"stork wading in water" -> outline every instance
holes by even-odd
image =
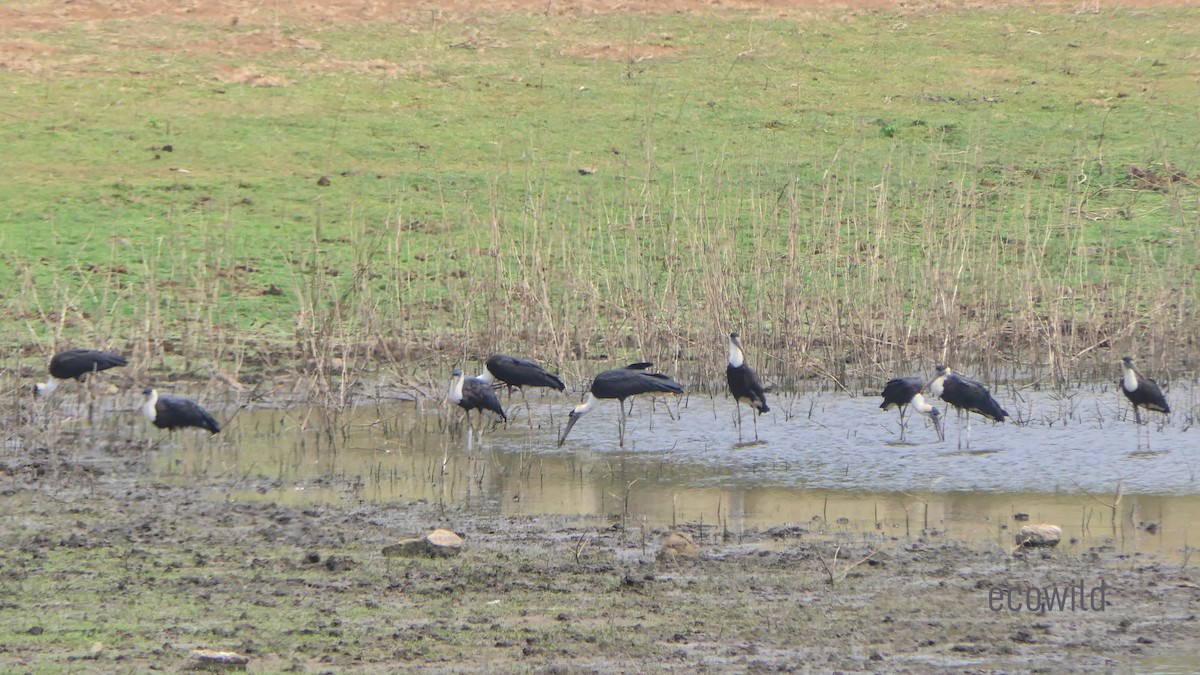
[[[728,351],[727,380],[730,391],[734,398],[737,411],[737,424],[740,442],[741,438],[741,402],[748,403],[757,413],[751,417],[754,423],[755,441],[759,439],[757,428],[757,415],[771,411],[765,399],[765,391],[757,375],[745,362],[744,352],[741,345],[739,333],[733,332],[729,335]]]
[[[585,401],[573,409],[569,416],[567,424],[558,444],[562,446],[575,423],[584,415],[592,410],[599,399],[617,399],[619,406],[619,445],[623,448],[626,417],[624,402],[627,398],[643,394],[665,393],[682,394],[683,386],[665,374],[645,372],[653,363],[639,362],[622,368],[607,370],[596,375],[590,387]]]
[[[193,400],[175,395],[161,394],[153,387],[145,387],[142,392],[145,398],[142,408],[143,416],[157,428],[173,431],[177,429],[192,427],[203,429],[215,434],[221,431],[219,423],[206,410]]]
[[[1120,383],[1120,387],[1126,398],[1131,402],[1135,415],[1135,422],[1140,428],[1141,422],[1139,407],[1152,411],[1169,414],[1170,408],[1161,390],[1155,381],[1142,375],[1135,365],[1132,356],[1123,356],[1122,361],[1123,374]],[[1149,447],[1149,428],[1146,439]],[[1139,447],[1140,445],[1140,430],[1139,432]]]
[[[83,381],[88,374],[94,373],[116,367],[127,366],[126,358],[118,354],[90,349],[75,348],[59,352],[51,358],[48,369],[49,377],[46,382],[34,384],[34,395],[50,395],[64,382],[70,380]]]
[[[944,433],[941,423],[941,411],[925,400],[921,392],[926,388],[926,381],[919,377],[906,377],[889,380],[885,385],[881,393],[884,399],[879,408],[886,410],[894,406],[899,410],[901,435],[899,441],[904,442],[906,429],[905,420],[905,414],[909,408],[930,419],[933,423],[939,440],[944,440]]]
[[[452,374],[455,378],[448,395],[448,399],[453,403],[464,409],[469,433],[471,429],[470,414],[471,410],[479,410],[480,432],[482,434],[484,411],[491,411],[498,415],[502,421],[507,421],[507,417],[494,391],[490,385],[479,378],[472,377],[468,378],[460,369],[455,369]]]
[[[1009,415],[991,395],[987,388],[979,382],[955,373],[948,367],[939,363],[936,367],[936,375],[929,385],[931,393],[967,415],[967,446],[970,441],[970,413],[974,412],[1001,424]],[[961,448],[962,442],[960,437],[959,445]]]
[[[477,378],[489,385],[497,381],[507,386],[510,396],[514,387],[519,390],[529,418],[529,423],[531,430],[533,422],[525,392],[525,387],[541,387],[553,389],[561,392],[565,391],[565,385],[559,377],[547,371],[536,362],[503,354],[494,354],[486,360],[486,371]]]

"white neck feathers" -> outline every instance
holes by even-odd
[[[593,393],[589,392],[586,400],[575,407],[573,413],[576,415],[581,415],[587,413],[595,406],[597,399]]]
[[[447,398],[453,403],[457,404],[461,402],[463,398],[463,387],[465,380],[465,374],[460,373],[452,384]]]
[[[742,366],[745,360],[743,352],[732,338],[729,341],[729,348],[728,363],[730,367],[738,368]]]
[[[1129,364],[1124,364],[1123,387],[1126,391],[1135,391],[1138,387],[1138,380],[1136,371],[1133,366]]]
[[[156,407],[159,397],[157,390],[155,389],[146,397],[142,407],[143,414],[146,419],[151,422],[155,422],[157,415],[157,411]]]
[[[58,387],[61,381],[51,376],[45,383],[37,383],[36,388],[37,392],[41,394],[52,394]]]

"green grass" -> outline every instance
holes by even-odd
[[[48,45],[41,71],[1,70],[0,243],[7,280],[0,340],[10,346],[104,343],[226,362],[234,352],[296,348],[319,361],[356,353],[365,364],[383,340],[397,353],[421,350],[536,353],[551,360],[627,352],[706,357],[721,350],[720,334],[737,327],[778,352],[783,377],[812,364],[870,372],[897,360],[1001,353],[1006,361],[1058,362],[1100,343],[1157,353],[1196,323],[1197,235],[1198,9],[1105,9],[1099,13],[1009,7],[1002,10],[863,14],[813,13],[794,19],[759,13],[570,16],[481,15],[459,23],[272,24],[199,22],[163,16],[72,24],[58,32],[14,31],[0,38]],[[1154,190],[1127,177],[1129,166],[1194,176]],[[260,87],[240,82],[238,74],[260,73],[286,86]]]

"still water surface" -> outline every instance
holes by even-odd
[[[758,418],[758,443],[746,408],[740,440],[730,399],[705,395],[634,402],[624,449],[617,445],[617,403],[604,402],[577,423],[564,447],[556,444],[574,397],[530,396],[533,423],[519,396],[504,402],[515,419],[508,427],[487,425],[480,439],[460,426],[462,413],[432,403],[370,402],[338,411],[316,408],[242,410],[213,441],[193,437],[168,445],[158,468],[165,474],[219,473],[270,478],[270,488],[234,489],[229,497],[296,503],[427,500],[509,515],[558,515],[657,527],[699,522],[734,536],[748,528],[794,527],[815,535],[843,531],[872,535],[917,536],[923,532],[1008,546],[1021,523],[1014,514],[1060,525],[1078,550],[1101,544],[1129,552],[1161,553],[1178,561],[1200,513],[1200,451],[1186,411],[1168,418],[1152,413],[1152,423],[1137,429],[1124,399],[1110,388],[1067,395],[1026,391],[1004,404],[1018,421],[997,425],[974,417],[968,439],[965,422],[948,413],[944,443],[922,417],[908,421],[907,442],[899,443],[897,412],[878,410],[878,398],[829,393],[773,396],[772,412]],[[1190,393],[1177,384],[1172,398],[1190,401]]]

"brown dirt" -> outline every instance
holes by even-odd
[[[1151,670],[1200,665],[1200,587],[1189,570],[1102,545],[1077,555],[1045,550],[1017,551],[945,540],[936,531],[909,538],[821,532],[819,524],[754,531],[730,540],[711,527],[687,527],[703,548],[699,560],[656,560],[661,531],[622,528],[603,518],[508,517],[426,502],[373,504],[354,499],[355,479],[310,485],[347,494],[343,504],[297,507],[228,498],[232,479],[216,477],[168,486],[145,478],[154,453],[119,443],[96,452],[33,453],[0,459],[6,517],[0,523],[0,574],[5,612],[0,616],[0,662],[6,670],[101,672],[179,669],[193,648],[232,650],[251,657],[251,672],[382,672],[408,668],[472,672],[555,671],[888,671],[1067,671]],[[1021,601],[1030,588],[1084,583],[1088,609],[996,611],[992,594],[1010,590]],[[455,559],[385,558],[383,546],[443,526],[465,535],[466,551]],[[238,478],[238,490],[278,490],[269,480]],[[1091,592],[1104,581],[1105,605]]]

